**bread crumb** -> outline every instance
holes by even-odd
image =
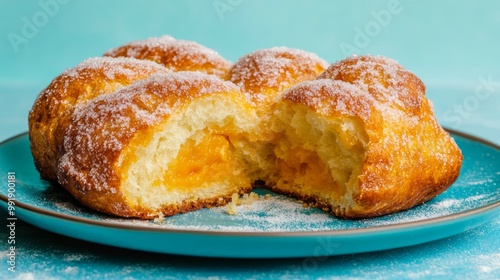
[[[249,193],[251,194],[244,194],[241,200],[241,204],[246,205],[252,204],[254,202],[259,200],[260,199],[259,195],[253,192]]]
[[[260,199],[259,195],[253,192],[249,193],[251,194],[244,194],[240,199],[240,196],[236,193],[232,194],[230,203],[228,204],[226,208],[226,212],[231,215],[235,215],[238,213],[237,210],[237,206],[242,205],[249,205],[256,201]]]
[[[231,201],[229,203],[226,208],[226,212],[231,215],[236,215],[237,213],[237,205],[240,205],[239,193],[233,193],[231,197]]]
[[[271,195],[270,197],[270,194],[266,194],[264,197],[266,201],[267,200],[270,199]]]
[[[236,203],[233,201],[232,201],[227,205],[226,210],[226,212],[230,215],[235,215],[237,214]]]
[[[303,208],[307,208],[309,205],[307,203],[303,203],[302,206]]]
[[[164,214],[160,212],[158,215],[158,217],[156,217],[153,221],[158,224],[161,224],[165,219],[165,218]]]
[[[239,198],[239,194],[237,193],[233,193],[231,197],[231,202],[234,202],[236,206],[237,205],[241,205],[241,202]]]

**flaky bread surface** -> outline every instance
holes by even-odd
[[[276,152],[281,173],[281,177],[272,189],[292,195],[343,218],[357,218],[372,217],[407,209],[431,199],[445,190],[458,178],[463,157],[457,145],[447,132],[436,121],[431,102],[425,98],[423,84],[410,72],[398,67],[384,69],[378,64],[368,72],[364,60],[372,61],[372,57],[360,57],[361,70],[348,78],[352,84],[341,80],[323,79],[302,83],[285,92],[282,100],[277,106],[278,113],[285,135],[278,144]],[[411,101],[402,99],[407,95],[398,90],[404,85]],[[419,97],[411,97],[413,89]],[[382,62],[392,64],[392,60]],[[379,86],[383,92],[376,91]]]
[[[35,101],[29,113],[28,120],[31,149],[36,166],[42,178],[51,181],[58,181],[56,172],[58,155],[58,148],[62,143],[67,124],[67,119],[71,114],[75,107],[84,104],[98,96],[113,92],[119,88],[129,85],[135,81],[143,79],[157,72],[167,73],[171,71],[156,63],[129,58],[89,58],[75,67],[67,70],[54,79],[39,95]]]
[[[315,54],[297,49],[282,47],[274,47],[274,48],[258,50],[243,56],[233,65],[228,73],[228,80],[234,83],[240,87],[242,91],[249,94],[250,98],[263,112],[267,112],[270,106],[283,91],[296,84],[303,81],[314,79],[328,67],[327,63]]]
[[[392,107],[396,107],[408,114],[418,115],[425,97],[425,85],[417,76],[403,67],[396,61],[387,57],[377,56],[365,55],[363,56],[352,56],[339,61],[329,66],[317,79],[327,79],[343,81],[350,83],[371,94],[374,98],[380,102],[387,103]]]
[[[119,47],[107,51],[103,56],[116,57],[132,57],[156,62],[174,71],[197,71],[206,73],[216,75],[222,78],[226,76],[231,64],[215,51],[195,42],[183,40],[177,40],[170,36],[164,36],[160,37],[154,37],[143,40],[133,41]]]
[[[283,47],[276,47],[272,48],[257,50],[241,57],[231,68],[228,73],[227,79],[237,85],[248,97],[254,106],[259,117],[257,126],[260,127],[257,138],[250,142],[241,141],[235,145],[240,145],[237,150],[247,161],[252,180],[262,180],[267,181],[276,176],[274,168],[274,139],[281,137],[272,128],[274,116],[271,106],[279,99],[285,90],[301,82],[314,79],[327,68],[328,64],[315,54],[298,49]]]
[[[449,187],[458,177],[463,157],[450,135],[437,124],[431,103],[425,96],[425,86],[416,76],[391,59],[369,56],[353,56],[333,64],[325,70],[326,63],[315,55],[303,51],[281,47],[257,51],[242,57],[233,67],[216,53],[195,43],[164,37],[132,42],[108,52],[105,58],[89,60],[57,77],[38,97],[29,116],[30,140],[35,162],[43,178],[57,181],[82,203],[99,211],[119,216],[149,219],[163,215],[167,216],[207,207],[225,205],[234,193],[248,193],[255,181],[262,181],[272,190],[293,196],[342,218],[361,218],[377,216],[404,210],[429,200]],[[201,72],[185,72],[181,70],[195,70]]]
[[[249,192],[251,188],[250,182],[242,167],[233,155],[230,137],[237,132],[244,134],[251,129],[253,110],[237,87],[214,76],[193,72],[177,72],[168,74],[157,74],[114,93],[97,98],[75,110],[71,120],[72,124],[65,138],[63,155],[59,163],[58,172],[59,182],[74,196],[85,205],[103,212],[128,217],[153,218],[161,213],[169,215],[206,207],[225,204],[233,193]]]

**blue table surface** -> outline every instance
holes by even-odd
[[[350,45],[359,53],[383,54],[396,59],[419,76],[427,84],[427,96],[434,104],[436,115],[442,125],[483,138],[500,145],[500,56],[499,51],[500,5],[495,1],[470,2],[442,1],[438,4],[428,1],[372,1],[359,4],[319,1],[309,4],[305,1],[276,1],[272,2],[235,0],[193,1],[150,1],[149,6],[127,1],[122,5],[92,1],[80,2],[56,0],[42,0],[28,4],[17,1],[0,3],[0,105],[0,141],[27,130],[27,114],[36,96],[57,74],[87,57],[99,55],[110,48],[131,40],[167,34],[180,38],[197,41],[213,48],[232,61],[252,50],[279,45],[284,45],[312,51],[331,62],[347,56],[346,46]],[[301,278],[328,279],[343,278],[396,279],[411,278],[500,279],[500,216],[479,227],[449,238],[415,246],[385,251],[314,259],[291,259],[249,260],[189,257],[134,251],[86,242],[48,232],[21,221],[16,224],[16,252],[18,261],[15,274],[7,271],[8,232],[3,225],[0,231],[0,279],[61,279],[100,278],[139,279],[143,278],[192,279],[290,279]],[[8,215],[0,210],[0,219],[6,223]],[[31,31],[24,26],[37,23]],[[16,35],[25,41],[13,41]]]

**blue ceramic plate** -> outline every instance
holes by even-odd
[[[406,211],[377,218],[353,221],[340,220],[317,209],[305,208],[298,201],[260,189],[254,190],[262,197],[251,204],[238,206],[238,215],[228,215],[223,207],[202,210],[154,221],[148,221],[117,218],[97,213],[81,205],[60,188],[40,179],[33,164],[27,133],[16,136],[0,144],[0,176],[2,184],[0,195],[2,209],[8,209],[8,195],[15,204],[9,213],[12,220],[19,218],[38,227],[67,236],[109,245],[147,251],[198,256],[252,258],[299,257],[320,258],[325,256],[374,251],[413,245],[435,240],[463,232],[478,226],[500,214],[500,147],[482,140],[456,132],[451,132],[465,156],[460,177],[446,192],[426,203]]]

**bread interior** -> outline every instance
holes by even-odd
[[[272,140],[266,136],[265,141],[255,136],[255,116],[243,105],[221,95],[211,95],[193,101],[181,114],[173,115],[154,131],[136,136],[132,144],[121,156],[120,164],[128,167],[122,180],[122,189],[129,204],[163,211],[172,205],[201,202],[215,205],[223,205],[233,193],[249,192],[254,181],[263,180],[270,189],[310,202],[333,211],[343,211],[353,203],[352,198],[357,192],[358,177],[361,173],[368,138],[361,120],[354,117],[325,117],[299,104],[283,106],[276,113],[275,123],[271,124],[275,136]]]
[[[275,179],[272,189],[311,202],[323,208],[329,208],[328,211],[343,211],[353,203],[352,198],[357,192],[357,185],[362,169],[368,137],[361,120],[354,117],[327,117],[317,113],[300,104],[296,105],[282,106],[277,116],[281,125],[284,134],[275,145],[275,166],[279,174]]]
[[[252,130],[251,124],[256,122],[251,119],[253,113],[245,107],[244,102],[235,102],[233,98],[220,94],[214,94],[193,100],[188,107],[179,114],[174,114],[155,130],[135,137],[134,142],[126,152],[122,153],[119,163],[129,168],[122,179],[122,189],[129,204],[154,209],[165,209],[173,205],[204,203],[217,204],[217,199],[224,197],[229,198],[233,193],[249,192],[251,184],[244,165],[235,155],[231,138],[235,136],[235,142],[242,132]]]

